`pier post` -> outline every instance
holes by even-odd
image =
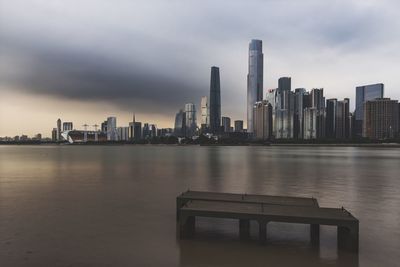
[[[315,246],[318,246],[320,243],[320,225],[318,224],[310,224],[310,236],[311,244]]]
[[[184,217],[180,218],[179,224],[180,226],[180,238],[182,239],[191,238],[194,236],[195,230],[195,216],[187,216],[189,217]]]
[[[262,220],[260,220],[258,221],[259,225],[259,240],[261,244],[265,244],[266,243],[267,235],[267,222]]]
[[[344,249],[355,252],[358,252],[359,246],[359,231],[358,224],[353,226],[348,227],[340,226],[337,227],[337,240],[338,248],[340,249]]]
[[[239,219],[239,233],[240,239],[244,240],[249,238],[250,236],[250,220],[246,219]]]

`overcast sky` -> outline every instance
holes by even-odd
[[[126,126],[134,111],[139,121],[154,123],[161,127],[173,127],[174,114],[186,103],[194,102],[199,110],[200,96],[209,94],[210,66],[220,66],[222,107],[222,115],[237,119],[245,119],[248,42],[254,38],[263,40],[264,58],[264,89],[276,88],[279,76],[291,76],[293,88],[324,88],[326,98],[349,98],[354,102],[355,86],[381,82],[385,84],[385,96],[400,99],[400,20],[398,16],[400,2],[393,0],[344,0],[332,1],[310,0],[269,0],[251,1],[215,0],[147,1],[117,0],[0,0],[0,136],[8,135],[41,133],[48,137],[59,116],[64,121],[73,121],[78,129],[83,124],[98,124],[108,116],[118,116],[117,125]]]

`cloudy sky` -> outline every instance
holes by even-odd
[[[355,98],[355,85],[385,82],[385,96],[400,99],[400,20],[398,16],[400,2],[395,0],[342,0],[332,1],[310,0],[248,0],[244,1],[226,0],[147,0],[143,1],[123,0],[0,0],[0,136],[8,135],[41,133],[48,137],[58,117],[65,121],[73,121],[77,129],[83,124],[98,124],[109,115],[118,116],[118,126],[126,125],[134,112],[140,121],[154,123],[161,127],[172,127],[174,115],[185,103],[192,102],[199,106],[201,96],[208,94],[211,65],[219,66],[221,78],[222,115],[244,120],[246,109],[246,84],[248,44],[251,38],[262,39],[264,48],[264,89],[275,88],[280,76],[292,76],[292,88],[301,87],[309,89],[324,87],[326,98]]]

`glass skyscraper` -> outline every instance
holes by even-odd
[[[356,95],[355,122],[355,132],[356,136],[361,137],[362,135],[363,122],[364,114],[364,104],[366,101],[373,100],[377,98],[383,98],[384,96],[384,84],[380,83],[376,84],[361,86],[356,87]]]
[[[220,79],[219,68],[214,66],[211,69],[210,93],[209,104],[209,124],[210,132],[215,134],[219,132],[220,131],[221,123],[221,107],[220,84]]]
[[[256,102],[262,101],[263,97],[262,95],[263,91],[263,63],[262,40],[251,40],[249,47],[249,67],[247,79],[247,132],[251,133],[254,131],[253,116],[253,107]]]

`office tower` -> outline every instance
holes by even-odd
[[[261,139],[263,140],[268,139],[272,137],[272,106],[268,101],[264,100],[263,101],[257,102],[255,104],[253,108],[254,130],[254,137],[257,139]]]
[[[347,97],[345,99],[341,101],[337,101],[337,106],[335,120],[336,118],[335,127],[336,139],[349,139],[351,135],[350,132],[350,113],[349,111],[350,101]]]
[[[323,88],[319,89],[312,89],[311,94],[311,106],[316,109],[316,138],[321,139],[321,138],[325,138],[325,115],[326,117],[325,110],[325,98],[323,95]]]
[[[205,131],[208,128],[209,124],[209,119],[210,121],[209,114],[209,109],[208,98],[207,96],[203,96],[201,99],[201,129]]]
[[[362,135],[363,128],[364,108],[364,104],[366,101],[373,100],[377,98],[383,98],[384,96],[384,84],[380,83],[376,84],[361,86],[356,87],[356,91],[355,116],[355,136],[357,137],[361,137]]]
[[[304,139],[317,139],[317,109],[312,107],[306,107],[304,110]]]
[[[64,122],[63,125],[63,131],[69,131],[73,130],[73,123],[71,122]]]
[[[61,119],[58,119],[57,122],[57,141],[61,141],[62,140],[61,137],[62,139],[61,134]]]
[[[186,131],[186,135],[187,137],[191,137],[195,135],[196,133],[197,127],[196,112],[195,105],[192,103],[188,103],[186,104],[185,105],[185,113]]]
[[[210,93],[209,104],[209,124],[210,132],[214,134],[216,134],[219,132],[221,123],[221,107],[220,84],[220,79],[219,68],[214,66],[211,69]]]
[[[326,101],[326,137],[332,139],[336,138],[336,131],[337,127],[336,124],[337,120],[336,116],[337,116],[338,103],[337,99],[329,99],[327,100]]]
[[[148,123],[144,123],[143,126],[142,135],[143,133],[143,139],[149,139],[151,136],[151,131],[150,127]]]
[[[231,131],[231,119],[228,117],[222,117],[222,126],[221,124],[224,133],[227,133]]]
[[[117,130],[118,136],[118,140],[121,141],[128,141],[129,139],[129,127],[118,127]]]
[[[274,136],[278,139],[289,139],[294,137],[294,104],[295,96],[291,89],[291,77],[283,77],[279,79],[278,84],[279,85],[276,91],[275,97],[274,128]]]
[[[186,117],[185,113],[182,109],[180,110],[179,110],[175,117],[174,134],[179,137],[184,137],[186,134]]]
[[[116,117],[108,117],[107,120],[107,140],[110,141],[118,141],[118,135],[117,128]]]
[[[254,129],[253,122],[253,109],[256,102],[262,101],[263,97],[263,63],[262,40],[251,40],[249,47],[249,51],[247,84],[247,132],[252,133]]]
[[[390,100],[390,98],[378,98],[374,100],[369,100],[365,102],[364,106],[363,131],[363,137],[374,139],[378,139],[378,140],[395,138],[398,136],[399,128],[399,104],[397,100]]]
[[[294,99],[294,105],[293,126],[293,138],[298,139],[303,139],[303,119],[304,99],[304,95],[306,94],[306,90],[303,88],[297,88],[296,90],[295,88]]]
[[[234,132],[243,132],[243,120],[235,120],[234,123]]]
[[[52,136],[52,141],[55,142],[57,141],[57,128],[53,128],[51,136]]]
[[[142,139],[142,126],[141,122],[137,122],[136,119],[135,115],[134,113],[132,122],[129,123],[129,140],[134,141],[138,141]]]

